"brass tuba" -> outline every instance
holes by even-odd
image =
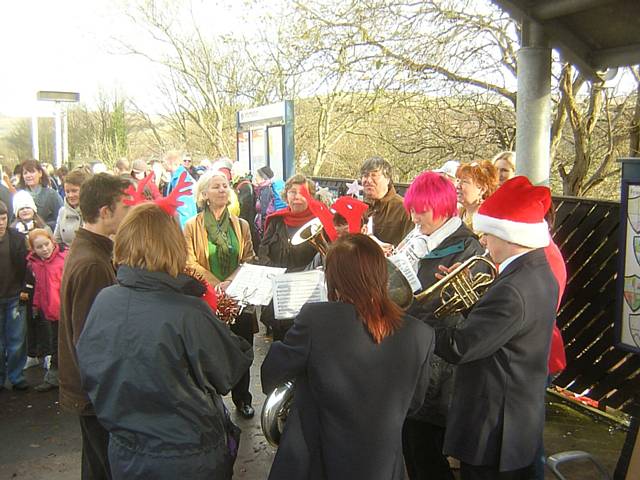
[[[497,275],[497,268],[490,260],[483,256],[473,256],[462,263],[444,277],[413,297],[415,301],[422,302],[431,296],[436,292],[440,292],[441,305],[434,312],[435,317],[442,317],[461,312],[470,308],[476,303],[494,281]],[[484,262],[489,268],[489,273],[480,272],[473,275],[468,270]]]
[[[275,388],[267,397],[264,402],[261,414],[261,425],[263,433],[267,441],[273,446],[278,446],[290,409],[293,400],[294,388],[294,381],[290,380]]]

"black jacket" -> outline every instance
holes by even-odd
[[[277,267],[286,267],[288,272],[295,272],[304,270],[307,265],[312,261],[316,253],[315,248],[307,242],[303,244],[295,246],[291,245],[286,226],[282,217],[277,216],[270,219],[269,223],[266,229],[258,251],[258,260],[261,265]]]
[[[8,235],[10,260],[13,270],[13,275],[15,275],[15,282],[19,287],[14,295],[18,295],[20,291],[20,287],[24,284],[26,271],[26,263],[27,249],[24,235],[13,228],[7,226],[6,235]],[[7,275],[7,272],[3,272],[2,275]]]
[[[544,395],[547,376],[547,365],[552,328],[554,324],[558,294],[558,284],[549,266],[543,249],[536,249],[516,259],[506,267],[486,293],[474,306],[466,319],[455,327],[436,330],[437,339],[436,353],[449,362],[458,364],[452,402],[448,414],[444,448],[443,452],[471,465],[485,465],[497,467],[502,471],[516,470],[531,465],[535,459],[544,425]]]
[[[194,288],[195,280],[183,275],[174,278],[166,274],[121,266],[118,272],[118,285],[106,288],[96,297],[77,345],[77,351],[83,387],[89,394],[99,420],[110,433],[109,454],[113,478],[198,479],[231,478],[225,430],[225,412],[220,395],[226,394],[237,382],[251,364],[252,354],[248,343],[232,334],[215,316],[203,300],[182,293]]]
[[[463,262],[474,255],[482,255],[485,250],[480,244],[476,235],[463,223],[457,230],[447,238],[425,258],[419,262],[418,277],[424,289],[428,287],[437,281],[435,275],[440,264],[449,267],[458,262]],[[445,427],[447,413],[453,390],[455,366],[445,361],[435,353],[431,358],[429,386],[421,409],[410,418]],[[409,308],[407,313],[426,322],[432,326],[454,326],[462,319],[462,315],[458,314],[445,318],[435,319],[432,314],[441,304],[438,291],[424,302],[420,303],[414,302]]]
[[[408,411],[419,408],[428,382],[429,362],[434,340],[433,330],[412,317],[405,316],[401,328],[378,344],[374,342],[352,305],[338,302],[326,302],[305,305],[282,342],[274,342],[262,365],[262,383],[264,392],[269,392],[287,379],[296,378],[294,401],[269,478],[286,480],[311,479],[391,480],[404,478],[401,434],[403,422]]]

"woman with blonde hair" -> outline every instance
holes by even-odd
[[[511,151],[504,151],[497,154],[492,160],[493,165],[494,165],[498,172],[499,178],[499,185],[502,185],[506,181],[514,177],[515,175],[515,163],[516,159],[515,152]]]
[[[211,285],[223,291],[227,288],[242,263],[251,262],[255,257],[249,225],[246,221],[229,212],[229,202],[231,189],[226,173],[218,171],[212,171],[202,176],[196,187],[196,200],[202,211],[187,222],[184,229],[187,245],[187,266],[201,276]],[[233,402],[243,417],[250,418],[255,414],[251,404],[252,396],[249,390],[249,368],[232,391]],[[254,316],[246,308],[231,326],[232,331],[253,345],[253,336],[258,330]]]
[[[252,355],[246,342],[232,335],[201,298],[204,286],[183,273],[187,256],[185,240],[177,221],[152,202],[135,206],[122,222],[115,237],[114,260],[119,266],[116,285],[103,289],[94,302],[76,347],[83,388],[88,393],[100,422],[109,432],[109,463],[113,479],[140,478],[172,479],[179,478],[208,479],[212,478],[231,479],[235,445],[228,442],[227,432],[233,428],[221,398],[235,385],[251,363]]]
[[[474,213],[476,213],[483,201],[491,195],[498,187],[498,172],[491,162],[484,160],[485,161],[475,162],[460,165],[456,173],[458,202],[460,203],[461,207],[459,211],[459,215],[465,224],[473,230],[472,218]]]

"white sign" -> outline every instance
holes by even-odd
[[[284,124],[285,112],[285,101],[276,103],[239,111],[239,124],[261,121],[281,119]]]

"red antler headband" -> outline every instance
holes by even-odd
[[[123,192],[132,198],[123,200],[126,205],[132,206],[149,201],[145,195],[145,187],[150,192],[154,203],[164,210],[169,216],[174,216],[178,207],[185,203],[180,200],[181,196],[190,195],[193,182],[186,181],[187,172],[186,171],[181,174],[175,187],[167,197],[163,197],[153,181],[154,174],[152,173],[139,182],[136,189],[132,184]]]
[[[300,189],[302,195],[307,201],[309,208],[314,215],[320,220],[327,235],[332,242],[337,239],[338,235],[333,224],[333,215],[328,207],[323,203],[312,198],[307,188],[306,184],[303,184]]]

